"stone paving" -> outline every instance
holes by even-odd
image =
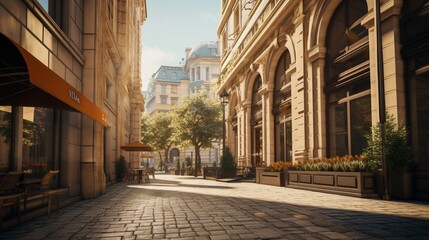
[[[129,184],[120,183],[109,187],[106,194],[96,199],[81,201],[52,214],[50,218],[43,217],[24,223],[5,232],[0,233],[0,239],[209,239],[213,240],[236,239],[429,239],[429,204],[421,202],[408,202],[388,201],[350,197],[242,182],[225,183],[188,176],[175,176],[159,174],[150,184]]]

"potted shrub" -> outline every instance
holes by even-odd
[[[390,178],[389,189],[392,198],[407,199],[412,198],[412,169],[413,163],[411,149],[408,139],[408,132],[405,126],[402,123],[396,124],[392,115],[388,114],[386,118],[385,129],[386,129],[385,152]],[[381,143],[382,141],[380,124],[372,127],[370,133],[366,135],[367,143],[367,147],[364,151],[365,158],[367,159],[368,164],[374,168],[381,169],[382,163],[382,154]]]
[[[122,181],[126,174],[127,167],[125,159],[125,157],[121,155],[119,159],[116,162],[116,180],[118,181]]]
[[[221,173],[220,175],[222,176],[217,176],[220,174],[217,174],[216,178],[223,178],[232,177],[236,175],[236,164],[234,160],[234,158],[229,148],[227,147],[226,146],[224,153],[224,155],[222,155],[220,161]]]

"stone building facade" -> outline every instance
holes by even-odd
[[[286,1],[274,0],[221,0],[222,15],[218,30],[221,43],[221,72],[218,84],[218,93],[225,89],[231,94],[228,109],[228,143],[241,166],[258,166],[275,161],[296,161],[321,157],[340,156],[346,154],[360,154],[365,146],[364,134],[379,121],[377,62],[377,42],[374,20],[374,0],[342,0],[311,1],[293,0]],[[426,83],[428,79],[428,39],[429,29],[427,25],[429,4],[427,0],[401,1],[386,0],[381,2],[382,34],[386,111],[394,116],[397,121],[407,124],[410,130],[414,159],[417,164],[414,174],[414,193],[417,198],[429,199],[429,163],[427,141],[429,110],[424,103],[427,96]]]
[[[116,181],[115,164],[121,154],[130,161],[139,161],[137,154],[122,151],[120,146],[140,139],[140,121],[144,106],[144,101],[141,91],[140,66],[141,38],[140,28],[147,16],[145,0],[108,0],[104,1],[46,0],[21,0],[13,1],[1,0],[0,5],[0,38],[1,42],[0,61],[1,80],[0,115],[0,163],[4,172],[11,171],[23,172],[25,177],[41,177],[46,172],[53,169],[59,169],[60,173],[56,180],[56,185],[67,190],[65,196],[69,199],[84,198],[94,198],[105,192],[106,184]]]

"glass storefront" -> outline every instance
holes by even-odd
[[[25,177],[42,177],[48,171],[52,169],[54,164],[53,160],[54,146],[54,124],[53,109],[28,107],[13,108],[9,106],[0,106],[0,172],[16,171],[23,172]],[[14,141],[22,143],[22,149],[16,149],[16,151],[12,151]],[[22,166],[22,169],[13,169],[13,166]],[[15,163],[12,161],[21,161],[21,163]],[[19,111],[19,113],[15,113],[12,111]],[[14,118],[13,116],[19,116]]]
[[[0,173],[5,173],[11,170],[11,159],[12,161],[11,153],[12,121],[12,108],[9,106],[0,106]]]
[[[53,110],[45,108],[23,107],[23,131],[22,140],[23,144],[22,165],[23,171],[26,176],[37,177],[42,177],[44,173],[53,168]]]

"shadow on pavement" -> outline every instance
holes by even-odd
[[[237,195],[241,197],[223,196],[220,189],[218,196],[214,191],[210,194],[203,188],[218,188],[223,186],[183,184],[179,182],[158,179],[155,183],[138,185],[115,184],[108,188],[107,193],[95,199],[82,201],[60,210],[59,214],[54,214],[49,218],[39,218],[1,233],[0,239],[30,239],[35,236],[41,239],[48,236],[78,239],[87,238],[100,238],[112,235],[113,226],[119,226],[115,236],[127,236],[122,234],[130,234],[149,239],[156,236],[150,234],[156,227],[163,226],[168,229],[169,221],[176,221],[171,228],[188,228],[195,232],[195,236],[204,233],[211,234],[221,230],[240,239],[391,239],[429,239],[429,205],[425,203],[415,203],[387,202],[380,200],[364,200],[352,198],[331,198],[339,204],[330,204],[329,207],[323,206],[324,201],[329,201],[329,195],[313,195],[307,191],[296,191],[296,195],[287,202],[261,200],[246,194]],[[126,233],[124,226],[128,222],[144,223],[149,232],[147,236],[137,230]],[[169,187],[169,185],[178,187],[201,188],[201,193],[155,188]],[[298,199],[317,197],[323,196],[319,206],[304,205],[305,201]],[[216,222],[221,229],[211,230]],[[171,220],[166,220],[162,217],[169,216]],[[155,237],[168,238],[167,235]],[[290,201],[296,199],[296,204]],[[273,192],[272,197],[277,197]]]

